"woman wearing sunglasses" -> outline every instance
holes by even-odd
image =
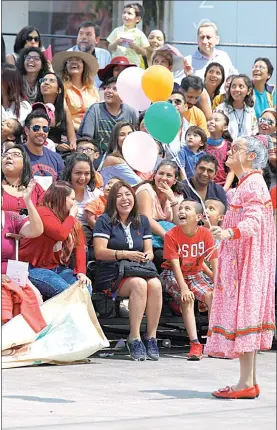
[[[24,199],[24,194],[23,190],[28,187],[33,180],[32,166],[28,155],[22,145],[14,145],[14,147],[7,150],[2,156],[2,209],[6,211],[10,211],[24,213],[26,212],[26,203]],[[44,195],[44,190],[38,183],[34,183],[32,188],[31,199],[34,205],[37,206],[41,203]]]
[[[54,122],[51,126],[48,137],[50,139],[55,143],[56,151],[64,158],[71,154],[72,151],[76,150],[76,136],[72,120],[72,117],[65,101],[64,88],[63,82],[59,76],[53,72],[47,72],[39,81],[39,85],[37,101],[45,104],[50,103],[54,105],[55,109],[55,115]]]
[[[268,82],[272,76],[274,71],[274,68],[270,60],[267,58],[258,57],[254,62],[252,69],[252,80],[254,92],[254,107],[257,119],[259,118],[264,110],[268,108],[273,108],[276,104],[276,89],[274,85],[269,85]]]
[[[14,53],[10,54],[6,57],[6,62],[10,64],[15,65],[19,57],[21,50],[25,48],[32,47],[42,48],[40,33],[38,29],[34,27],[30,26],[26,26],[21,29],[17,35],[15,40],[14,47]]]
[[[42,51],[37,47],[29,47],[23,49],[20,53],[18,60],[16,64],[22,78],[26,97],[30,103],[35,103],[38,93],[39,81],[41,77],[51,70],[47,61]]]
[[[226,164],[235,174],[239,180],[237,188],[229,191],[229,208],[224,216],[223,227],[215,226],[210,228],[215,240],[221,240],[217,279],[214,289],[213,303],[210,317],[208,334],[205,352],[210,355],[228,358],[239,358],[240,364],[240,374],[238,382],[233,386],[228,386],[211,393],[218,398],[241,399],[253,399],[259,396],[260,390],[257,382],[256,367],[257,351],[271,349],[275,326],[275,308],[274,304],[275,288],[274,283],[276,259],[276,231],[273,215],[273,208],[269,192],[261,173],[267,162],[269,146],[266,136],[258,135],[249,137],[241,136],[231,146]]]

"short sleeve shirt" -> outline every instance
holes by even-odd
[[[219,200],[224,204],[227,209],[227,200],[226,193],[224,189],[221,185],[215,183],[215,182],[212,181],[208,183],[207,193],[204,200],[212,199]],[[201,203],[201,201],[199,197],[193,191],[188,185],[186,181],[182,181],[182,182],[184,186],[184,194],[183,192],[184,199],[193,198],[191,199],[196,200]],[[191,179],[189,181],[194,190],[195,187]]]
[[[143,252],[144,246],[144,240],[152,239],[152,235],[150,225],[147,217],[140,214],[140,224],[137,229],[131,222],[127,227],[120,223],[114,225],[111,223],[111,219],[107,213],[105,213],[99,217],[95,225],[93,232],[93,238],[102,238],[108,240],[108,249],[121,250],[131,250]]]
[[[164,253],[163,255],[165,260],[179,259],[182,272],[185,275],[192,275],[201,272],[204,259],[209,256],[209,260],[211,260],[218,257],[217,249],[212,235],[208,229],[204,227],[198,227],[195,235],[191,237],[186,235],[182,230],[181,226],[176,226],[165,234],[164,245]],[[171,269],[170,261],[167,261],[162,264],[162,268]]]
[[[60,155],[52,151],[45,147],[43,147],[43,155],[38,155],[34,154],[26,147],[25,147],[30,159],[32,166],[33,176],[52,176],[53,182],[60,178],[62,172],[64,167],[64,163]]]

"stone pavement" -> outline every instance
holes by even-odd
[[[170,353],[163,354],[159,362],[133,362],[125,355],[108,358],[92,357],[90,364],[62,366],[45,366],[2,370],[2,428],[17,430],[33,429],[68,430],[88,429],[99,430],[166,430],[186,428],[192,430],[232,430],[271,430],[276,429],[276,351],[271,351],[258,355],[258,372],[261,391],[260,397],[254,400],[216,400],[209,394],[212,390],[235,383],[238,375],[238,360],[225,360],[206,358],[199,362],[187,362],[184,355],[177,353],[172,349]]]

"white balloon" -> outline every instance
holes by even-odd
[[[117,91],[119,96],[122,101],[138,111],[143,111],[147,110],[151,103],[151,102],[145,94],[142,88],[142,77],[145,71],[138,67],[128,67],[121,72],[118,77],[117,82]]]
[[[122,147],[122,151],[125,161],[134,169],[138,171],[143,173],[147,173],[153,170],[157,160],[158,152],[157,145],[154,139],[149,134],[142,131],[135,131],[128,135],[124,141]]]

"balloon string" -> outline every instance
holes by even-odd
[[[197,195],[200,200],[206,219],[210,228],[212,227],[203,201],[201,197],[198,193],[192,186],[187,177],[185,170],[181,164],[179,159],[177,153],[175,154],[168,145],[167,148],[165,150],[167,149],[170,154],[171,155],[183,174],[188,185],[191,190]]]

